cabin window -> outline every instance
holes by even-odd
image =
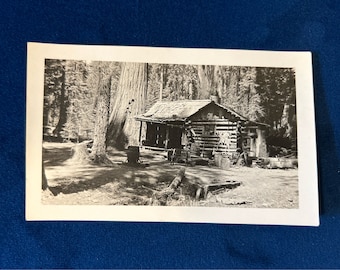
[[[204,125],[204,135],[215,135],[215,125]]]

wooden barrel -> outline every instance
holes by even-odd
[[[223,154],[221,160],[221,164],[220,168],[224,170],[226,170],[230,169],[231,162],[230,161],[229,157],[224,155]]]
[[[222,153],[216,152],[214,157],[215,165],[220,168],[224,170],[226,170],[230,168],[231,164],[231,162],[228,156],[227,155]]]
[[[139,148],[138,146],[128,146],[127,153],[127,154],[128,163],[137,163],[139,160],[140,155]]]
[[[217,167],[221,167],[222,153],[218,152],[215,152],[214,157],[215,164]]]

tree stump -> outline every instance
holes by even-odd
[[[72,151],[73,155],[72,156],[67,162],[67,163],[74,164],[82,164],[86,165],[91,163],[91,158],[90,160],[89,152],[87,146],[91,141],[84,141],[82,142],[77,144],[72,147]]]
[[[105,155],[107,154],[99,155],[93,153],[89,153],[88,145],[92,142],[91,140],[87,140],[77,144],[72,147],[72,151],[73,155],[72,156],[66,163],[70,165],[74,164],[81,165],[104,165],[110,166],[113,164],[111,160]]]

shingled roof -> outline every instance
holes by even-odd
[[[248,120],[234,111],[230,109],[220,105],[211,100],[178,100],[176,101],[159,101],[154,104],[147,112],[141,115],[136,117],[136,119],[142,121],[146,121],[150,120],[163,122],[172,121],[185,121],[189,117],[193,115],[211,103],[213,103],[230,113],[241,120]]]

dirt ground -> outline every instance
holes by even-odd
[[[169,164],[164,153],[151,151],[141,151],[142,166],[129,166],[126,162],[126,153],[113,150],[109,150],[109,157],[114,164],[113,166],[99,166],[70,164],[69,159],[72,155],[72,143],[59,143],[43,142],[43,157],[46,175],[51,192],[42,192],[42,200],[43,204],[70,205],[149,205],[154,192],[159,191],[168,186],[180,168],[185,167],[186,171],[186,178],[182,188],[182,193],[178,193],[167,204],[177,206],[204,206],[227,207],[272,208],[298,208],[298,169],[269,169],[242,167],[233,167],[227,170],[222,170],[214,166],[204,166],[200,165],[188,166],[181,164]],[[206,199],[195,200],[195,189],[201,185],[218,182],[222,182],[228,180],[233,180],[241,183],[237,188],[223,190],[216,194],[209,193]]]

